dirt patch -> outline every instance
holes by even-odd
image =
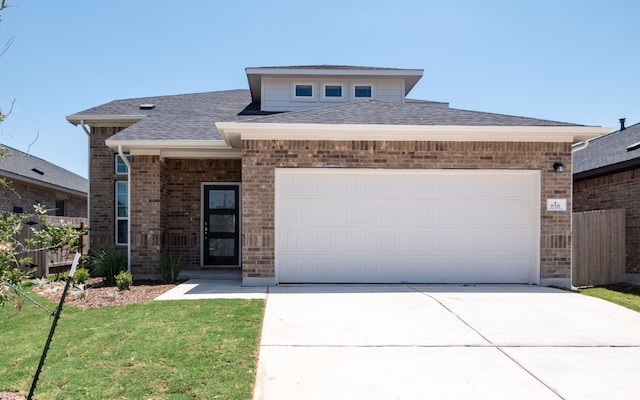
[[[180,282],[172,284],[167,284],[160,281],[150,280],[134,281],[132,285],[127,290],[120,290],[115,286],[107,286],[102,278],[91,278],[85,284],[70,288],[65,299],[65,305],[71,305],[79,307],[91,308],[116,305],[125,305],[153,299],[178,285]],[[64,290],[65,281],[58,281],[45,284],[34,288],[33,290],[51,301],[58,302]]]
[[[26,399],[26,396],[21,395],[20,393],[14,392],[0,392],[0,400],[22,400]]]

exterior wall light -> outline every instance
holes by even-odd
[[[563,163],[559,162],[555,162],[553,165],[553,168],[555,172],[563,172],[565,171],[565,167]]]

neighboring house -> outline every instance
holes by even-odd
[[[242,268],[243,285],[274,284],[290,282],[390,282],[571,284],[571,144],[606,133],[606,128],[449,108],[447,103],[406,99],[407,95],[422,76],[423,70],[334,66],[246,68],[249,89],[118,100],[68,116],[69,123],[82,126],[90,140],[90,248],[127,251],[131,270],[137,276],[153,274],[160,253],[167,252],[182,256],[183,269]],[[568,172],[555,172],[559,162]]]
[[[627,280],[640,283],[640,123],[626,128],[624,119],[620,119],[621,129],[590,140],[586,149],[574,153],[574,211],[585,211],[609,209],[625,209],[626,265]]]
[[[35,204],[41,204],[48,210],[47,215],[54,216],[76,217],[87,218],[87,193],[89,184],[87,179],[47,161],[12,148],[1,145],[9,151],[8,155],[0,160],[0,177],[4,177],[8,185],[0,188],[0,211],[4,211],[20,213],[33,213]]]

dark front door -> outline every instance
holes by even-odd
[[[204,185],[204,218],[203,229],[204,265],[239,266],[240,244],[240,223],[239,185]]]

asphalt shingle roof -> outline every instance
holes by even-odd
[[[115,135],[111,138],[121,140],[223,140],[215,126],[215,122],[222,121],[237,121],[261,114],[251,106],[251,99],[249,90],[230,90],[223,91],[127,99],[114,101],[77,113],[81,115],[138,115],[146,117]],[[141,104],[151,104],[155,106],[152,110],[140,110]]]
[[[253,118],[250,122],[271,123],[298,123],[321,124],[371,124],[394,125],[442,125],[465,126],[576,126],[575,124],[539,119],[449,108],[421,102],[396,103],[372,100],[361,102],[342,104],[301,111],[283,113],[267,116]]]
[[[164,141],[177,140],[224,140],[214,124],[218,122],[300,123],[321,124],[367,124],[390,125],[512,126],[578,126],[569,123],[524,117],[449,108],[445,103],[408,99],[403,103],[394,103],[372,100],[353,103],[343,103],[302,111],[275,113],[260,112],[259,105],[251,103],[250,90],[231,90],[225,91],[137,98],[114,101],[79,112],[75,115],[117,116],[130,115],[141,115],[142,119],[110,138],[117,140],[160,140]],[[141,104],[151,104],[155,107],[150,110],[140,110]]]
[[[590,140],[588,147],[575,153],[573,159],[573,170],[574,174],[580,174],[590,172],[595,172],[600,169],[610,167],[614,170],[616,165],[620,164],[620,168],[626,163],[636,160],[640,163],[640,149],[631,151],[627,151],[627,147],[640,142],[640,122],[621,131],[615,131]]]
[[[10,147],[2,145],[11,152],[4,158],[0,158],[0,176],[4,176],[8,173],[18,176],[41,182],[45,184],[57,186],[63,189],[68,189],[77,192],[84,193],[88,193],[89,184],[87,179],[52,163]]]

